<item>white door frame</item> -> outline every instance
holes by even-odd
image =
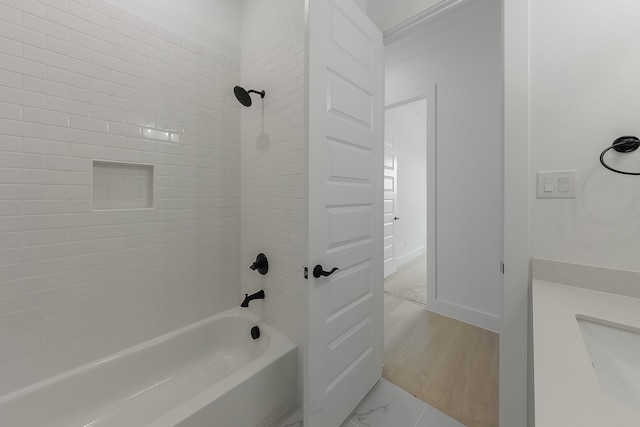
[[[397,176],[397,153],[395,143],[395,136],[385,129],[384,133],[383,156],[383,220],[383,272],[384,270],[383,280],[385,280],[397,271],[397,259],[396,224],[397,218],[397,187],[398,183]],[[387,161],[388,155],[387,151],[389,146],[392,146],[392,168],[387,167]],[[387,185],[387,179],[392,179],[392,188],[388,190]],[[387,236],[387,226],[391,224],[391,235]],[[387,202],[391,202],[391,211],[387,212]],[[386,253],[390,247],[390,256]],[[386,122],[386,106],[385,108],[385,124]],[[391,140],[391,144],[387,141]]]
[[[499,397],[500,425],[518,427],[533,426],[533,382],[532,367],[527,364],[531,359],[530,285],[529,214],[528,206],[529,194],[529,161],[528,157],[529,141],[529,10],[529,0],[502,0],[503,26],[504,103],[503,120],[504,131],[503,200],[504,208],[503,223],[503,256],[504,264],[500,348]]]

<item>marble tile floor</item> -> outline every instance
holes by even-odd
[[[385,379],[381,379],[355,410],[352,416],[340,427],[465,427],[462,424],[427,404]],[[272,425],[272,427],[303,427],[301,408],[286,415],[283,419]]]

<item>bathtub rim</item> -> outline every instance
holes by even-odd
[[[240,371],[251,366],[260,359],[268,356],[270,360],[274,360],[275,349],[283,349],[276,352],[283,354],[297,347],[290,339],[260,318],[255,313],[243,308],[235,307],[179,328],[159,336],[103,357],[93,361],[60,373],[53,376],[10,392],[0,397],[0,407],[5,404],[56,384],[65,380],[84,373],[107,363],[124,357],[169,340],[181,334],[189,332],[211,322],[225,318],[232,318],[241,317],[249,319],[253,324],[259,326],[262,332],[266,332],[266,337],[270,340],[264,353],[241,368],[214,384],[220,384]],[[201,392],[188,399],[185,403],[198,396]],[[212,387],[208,387],[204,392]],[[173,411],[169,410],[166,414]]]
[[[264,321],[260,321],[257,326],[266,331],[272,340],[264,353],[243,367],[220,380],[209,387],[168,411],[164,413],[149,423],[144,427],[173,427],[204,408],[215,400],[231,390],[237,385],[248,380],[289,353],[297,350],[297,345],[275,328]],[[287,411],[289,407],[280,409]],[[277,418],[283,414],[276,414]]]

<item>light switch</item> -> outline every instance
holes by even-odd
[[[575,198],[575,170],[565,170],[563,171],[539,171],[537,174],[537,198]]]
[[[570,186],[568,177],[559,177],[558,180],[558,192],[563,193],[567,193],[569,190],[569,186]]]
[[[549,177],[544,179],[544,192],[553,192],[554,190],[554,179],[553,177]]]

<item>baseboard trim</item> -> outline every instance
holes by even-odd
[[[419,256],[425,254],[426,252],[426,245],[424,245],[400,257],[396,258],[396,266],[399,267],[410,262]]]
[[[499,333],[500,327],[500,317],[494,315],[474,310],[470,308],[439,300],[434,300],[427,298],[426,310],[449,317],[450,317],[468,324]]]

